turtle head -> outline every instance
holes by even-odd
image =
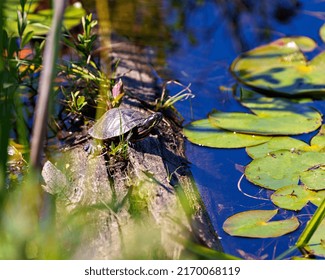
[[[153,128],[159,124],[163,117],[162,113],[158,112],[157,112],[144,119],[144,120],[142,124],[138,125],[137,132],[137,139],[141,139],[146,137],[150,132]]]

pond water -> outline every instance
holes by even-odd
[[[278,38],[282,36],[299,35],[306,35],[316,40],[321,49],[325,46],[320,40],[318,31],[323,22],[318,16],[324,19],[325,13],[325,3],[320,1],[299,1],[299,5],[294,1],[205,1],[194,8],[187,10],[185,23],[183,29],[173,34],[174,40],[180,45],[176,51],[167,53],[167,67],[171,72],[171,76],[185,84],[191,83],[191,88],[196,97],[192,100],[179,103],[176,106],[185,119],[185,123],[201,118],[205,118],[210,111],[215,108],[222,111],[235,111],[239,109],[239,105],[233,98],[230,90],[221,90],[220,87],[229,88],[235,83],[228,70],[231,63],[241,52]],[[222,225],[227,217],[242,211],[257,209],[273,209],[277,208],[268,200],[263,200],[270,194],[251,184],[244,179],[240,182],[242,166],[247,165],[251,160],[243,149],[216,149],[200,147],[187,141],[186,148],[186,154],[191,164],[192,172],[215,228],[226,252],[242,257],[248,257],[272,259],[279,255],[294,243],[301,230],[280,238],[260,239],[239,238],[230,236],[222,230]],[[309,206],[298,214],[303,229],[309,214],[315,210],[313,206]],[[191,43],[185,31],[191,31],[197,43]],[[292,216],[292,212],[281,210],[282,217],[288,218]],[[283,17],[281,22],[275,15],[279,13],[282,7]],[[318,108],[324,112],[324,104],[319,101]],[[304,135],[301,139],[308,141],[312,135]],[[246,2],[251,4],[250,10],[244,8]],[[286,8],[295,8],[289,13],[285,14]],[[236,7],[235,2],[240,2],[241,7]],[[324,12],[318,14],[310,11]],[[177,12],[171,14],[177,17]],[[255,197],[251,198],[245,194]]]
[[[191,84],[191,89],[196,97],[177,103],[176,107],[185,119],[184,125],[193,120],[205,118],[210,111],[215,108],[222,111],[230,111],[243,110],[233,97],[231,87],[236,83],[229,71],[230,64],[240,53],[283,36],[305,35],[314,39],[319,45],[317,52],[325,48],[319,37],[318,32],[325,19],[325,2],[318,0],[252,1],[194,0],[182,1],[165,0],[155,3],[148,1],[120,1],[126,12],[124,17],[120,16],[119,27],[124,20],[129,20],[127,12],[131,13],[134,8],[134,20],[140,25],[137,35],[124,34],[130,38],[137,40],[158,52],[158,64],[154,66],[163,79],[176,79],[185,85]],[[311,204],[298,214],[301,224],[300,229],[293,233],[280,238],[258,239],[231,237],[221,229],[226,218],[241,211],[257,209],[273,209],[277,208],[267,198],[269,193],[241,179],[243,167],[251,161],[244,149],[215,149],[202,147],[186,142],[186,153],[195,180],[206,206],[214,227],[220,238],[225,252],[241,257],[251,258],[273,259],[293,245],[301,232],[310,214],[316,210]],[[279,209],[280,218],[292,218],[293,212]],[[323,102],[318,102],[317,107],[325,114],[325,107]],[[298,138],[308,141],[315,132]],[[170,87],[170,93],[176,93],[180,88]],[[310,56],[316,55],[314,51]]]

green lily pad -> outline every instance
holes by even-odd
[[[313,150],[321,151],[325,151],[325,125],[322,125],[322,126],[317,135],[313,137],[310,143]]]
[[[304,185],[289,185],[291,186],[286,186],[279,189],[274,192],[271,196],[271,200],[275,205],[284,209],[292,210],[296,211],[300,210],[309,202],[317,206],[319,206],[325,198],[325,191],[316,191],[310,190]]]
[[[278,150],[287,150],[293,152],[305,151],[323,152],[325,149],[325,125],[323,125],[317,135],[316,135],[311,139],[310,146],[306,143],[302,141],[289,137],[284,136],[274,137],[269,141],[255,146],[247,147],[246,151],[250,157],[254,159],[265,156],[269,154]]]
[[[279,150],[298,151],[306,149],[309,145],[302,141],[289,137],[284,136],[280,136],[278,137],[274,137],[269,141],[265,143],[255,146],[246,148],[246,151],[250,157],[254,158],[252,159],[263,157],[275,151]]]
[[[273,42],[274,44],[283,45],[287,44],[291,42],[295,42],[301,51],[306,52],[314,51],[317,46],[316,42],[312,39],[308,37],[304,36],[294,36],[292,37],[284,37],[277,40]]]
[[[275,191],[271,196],[271,201],[277,206],[284,209],[292,210],[297,211],[302,209],[309,201],[313,201],[315,198],[316,192],[312,191],[308,189],[303,185],[290,185],[281,188]]]
[[[295,217],[285,220],[281,220],[269,222],[269,220],[277,214],[278,210],[250,210],[252,211],[247,211],[236,214],[230,217],[224,222],[223,227],[224,231],[233,236],[237,236],[257,238],[263,238],[278,237],[291,232],[297,229],[299,225],[298,219]]]
[[[238,133],[231,132],[212,126],[208,119],[204,119],[195,121],[185,126],[183,130],[184,135],[188,138],[189,141],[195,144],[209,147],[220,148],[238,148],[256,145],[270,140],[272,137],[264,136],[257,136]]]
[[[310,61],[307,61],[302,51],[305,47],[300,48],[301,43],[293,38],[283,38],[258,47],[241,55],[232,62],[231,70],[235,77],[241,82],[256,89],[260,89],[274,95],[293,96],[305,95],[312,96],[324,96],[325,92],[325,81],[324,70],[325,52],[323,52]]]
[[[251,182],[262,187],[269,189],[276,190],[284,186],[298,184],[302,172],[325,162],[325,153],[315,152],[302,152],[282,150],[279,150],[271,153],[264,157],[255,159],[245,168],[245,177]]]
[[[320,29],[319,32],[319,34],[323,42],[325,42],[325,24],[323,24]]]
[[[307,105],[294,103],[284,99],[264,98],[260,98],[249,101],[242,102],[246,106],[255,114],[245,113],[228,113],[217,111],[210,114],[209,119],[213,125],[227,130],[250,134],[269,135],[295,135],[313,131],[321,126],[322,120],[321,114]]]
[[[263,187],[275,190],[287,185],[294,185],[298,184],[299,180],[309,189],[314,190],[320,190],[325,189],[325,182],[324,178],[325,174],[324,167],[325,163],[324,142],[324,124],[316,136],[312,138],[310,146],[303,142],[289,137],[274,137],[268,142],[252,147],[245,148],[247,152],[254,160],[246,167],[245,174],[248,180]]]
[[[308,189],[317,190],[324,190],[325,188],[325,163],[323,164],[319,164],[309,168],[309,169],[305,171],[300,174],[300,179],[304,185],[305,184],[308,188]]]
[[[316,191],[315,194],[314,198],[311,200],[310,201],[310,202],[319,207],[325,198],[325,190],[320,190],[322,191]]]
[[[324,219],[315,232],[310,240],[308,244],[305,248],[306,249],[313,254],[317,256],[324,257],[325,257],[325,219]]]

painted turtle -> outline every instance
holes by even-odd
[[[130,142],[140,140],[146,137],[150,132],[162,119],[162,114],[159,112],[154,113],[148,117],[135,110],[131,109],[123,108],[113,108],[106,112],[88,131],[89,135],[96,139],[107,141],[113,141],[122,136],[125,135],[127,140],[132,141]]]

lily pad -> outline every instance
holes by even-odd
[[[298,219],[295,217],[286,220],[268,221],[271,219],[277,214],[278,210],[251,210],[239,213],[238,213],[230,217],[224,222],[223,227],[224,231],[233,236],[237,236],[257,238],[263,238],[278,237],[291,232],[297,229],[299,225]]]
[[[229,113],[217,111],[209,115],[209,118],[212,124],[223,129],[249,134],[270,135],[294,135],[311,132],[320,127],[322,122],[322,117],[320,113],[307,105],[294,103],[284,99],[264,98],[260,98],[249,101],[242,102],[246,106],[255,114],[237,112],[233,113]]]
[[[283,38],[267,44],[260,46],[239,56],[231,65],[231,70],[235,77],[241,82],[256,89],[260,89],[274,95],[293,96],[305,95],[312,96],[324,96],[325,92],[325,76],[323,75],[325,66],[325,52],[323,52],[310,61],[307,61],[302,51],[301,43],[293,38]]]
[[[322,125],[322,126],[317,135],[313,137],[310,143],[311,144],[312,150],[323,151],[325,151],[325,125]]]
[[[310,240],[308,244],[305,248],[306,249],[313,254],[317,256],[324,257],[325,257],[325,219],[324,219],[315,232]]]
[[[256,145],[270,140],[272,137],[264,136],[257,136],[238,133],[231,132],[212,126],[208,119],[204,119],[196,121],[189,124],[184,127],[183,132],[190,142],[198,145],[217,148],[238,148]]]
[[[325,163],[323,164],[319,164],[309,168],[309,169],[301,173],[300,178],[300,179],[304,185],[305,184],[308,188],[308,189],[317,190],[324,190],[325,188]]]
[[[284,209],[292,210],[297,211],[302,209],[309,201],[315,204],[319,204],[320,196],[325,194],[324,193],[317,197],[317,192],[309,190],[303,185],[290,185],[281,188],[274,192],[271,196],[272,201],[275,205]]]
[[[325,42],[325,24],[323,24],[320,29],[319,32],[319,34],[323,42]]]
[[[264,157],[255,159],[245,168],[245,177],[251,182],[262,187],[269,189],[276,190],[284,186],[298,184],[302,172],[325,162],[325,153],[315,152],[300,152],[283,150],[279,150],[271,153]]]
[[[306,149],[306,148],[310,146],[306,143],[302,141],[289,137],[284,136],[280,136],[278,137],[274,137],[269,141],[265,143],[255,146],[246,148],[246,153],[247,151],[248,155],[254,159],[258,158],[263,157],[275,151],[280,150],[297,151]]]
[[[273,137],[270,141],[254,146],[245,148],[248,155],[254,159],[265,156],[269,154],[278,150],[287,150],[292,152],[307,151],[321,152],[325,151],[325,125],[323,125],[317,135],[316,135],[311,139],[310,146],[306,143],[300,140],[295,139],[290,137],[281,136],[277,137]]]
[[[319,207],[325,198],[325,190],[320,190],[322,191],[316,191],[315,194],[314,198],[311,200],[310,201],[310,202]]]

